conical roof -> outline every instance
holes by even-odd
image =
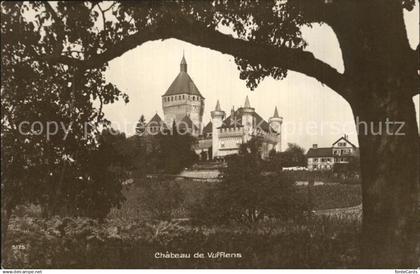
[[[273,117],[276,118],[280,118],[278,113],[277,106],[275,108]]]
[[[246,96],[244,107],[247,108],[251,108],[250,103],[248,96]]]
[[[217,111],[221,111],[221,109],[220,104],[218,99],[217,102],[215,109]]]
[[[163,96],[168,96],[182,94],[186,94],[199,96],[202,98],[204,98],[200,93],[198,89],[189,75],[188,76],[187,69],[187,64],[184,56],[183,55],[181,62],[180,71],[179,73],[166,92]]]

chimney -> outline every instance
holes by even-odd
[[[312,148],[315,149],[319,148],[318,147],[318,145],[317,144],[313,144]]]

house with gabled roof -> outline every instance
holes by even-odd
[[[351,158],[358,157],[359,155],[359,149],[352,143],[348,139],[348,135],[344,135],[334,142],[331,147],[318,147],[316,143],[308,150],[307,155],[307,166],[309,170],[328,170],[333,168],[334,164],[346,164],[350,162]]]

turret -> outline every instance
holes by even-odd
[[[185,72],[186,74],[187,70],[187,64],[184,54],[184,52],[182,58],[180,65],[180,72]]]
[[[212,158],[214,158],[218,156],[219,148],[219,127],[222,126],[223,120],[225,116],[225,112],[221,110],[220,104],[218,100],[214,111],[211,112],[212,124]]]
[[[251,107],[251,105],[248,96],[246,96],[244,107],[241,109],[243,110],[242,117],[242,124],[244,128],[244,142],[248,142],[251,138],[252,133],[253,135],[254,125],[254,119],[253,121],[255,109]]]
[[[283,118],[279,116],[278,111],[276,106],[274,112],[273,117],[269,117],[270,133],[277,141],[277,143],[274,148],[277,152],[280,152],[281,150],[281,138],[282,134],[281,130],[283,119]]]

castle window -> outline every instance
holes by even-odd
[[[182,95],[182,99],[185,99],[185,95]]]

